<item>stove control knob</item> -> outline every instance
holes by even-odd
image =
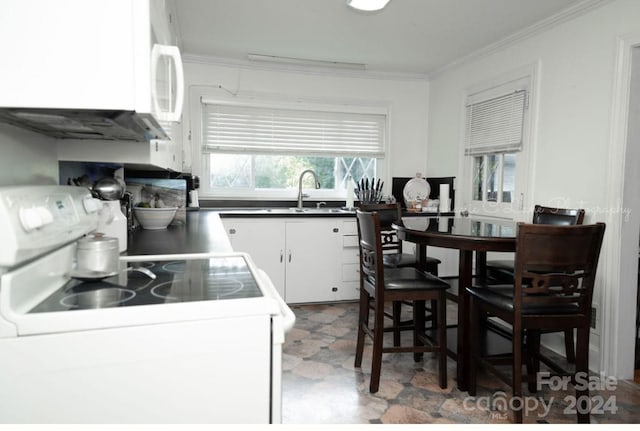
[[[102,209],[104,203],[100,200],[95,198],[87,198],[83,200],[83,205],[86,212],[90,214],[93,213],[97,212]]]
[[[53,216],[49,210],[45,207],[36,207],[24,208],[25,207],[19,209],[19,217],[23,228],[28,232],[30,232],[52,222],[53,220]]]
[[[48,208],[44,207],[37,207],[36,209],[38,212],[43,223],[43,225],[46,225],[51,223],[54,221],[54,217],[50,210]]]

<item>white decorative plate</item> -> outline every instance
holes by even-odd
[[[407,182],[403,190],[403,195],[406,207],[411,209],[413,200],[418,198],[423,199],[428,199],[430,192],[430,186],[428,182],[424,179],[420,178],[413,178]]]

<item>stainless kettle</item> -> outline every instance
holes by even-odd
[[[96,198],[109,201],[120,200],[124,195],[126,185],[121,179],[113,177],[104,177],[104,178],[97,180],[93,185],[91,189],[92,195]]]

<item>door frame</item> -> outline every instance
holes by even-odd
[[[640,159],[627,160],[626,156],[629,139],[628,133],[631,93],[632,61],[634,49],[640,48],[640,33],[617,38],[609,143],[610,155],[608,162],[607,188],[610,192],[607,198],[607,231],[605,239],[601,280],[605,281],[602,298],[601,309],[600,369],[607,375],[625,379],[632,379],[634,364],[636,302],[638,273],[637,257],[633,266],[624,264],[625,256],[638,256],[638,228],[640,217],[634,216],[640,212],[640,197],[625,195],[624,190],[625,181],[631,177],[632,171],[636,169]]]

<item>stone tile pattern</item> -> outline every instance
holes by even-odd
[[[448,363],[448,388],[443,390],[437,384],[437,363],[435,355],[426,354],[422,362],[414,363],[412,353],[384,354],[379,393],[372,394],[368,391],[371,363],[371,344],[368,338],[365,346],[363,364],[359,369],[353,367],[356,339],[357,303],[340,303],[291,306],[297,318],[295,326],[287,335],[283,351],[283,424],[378,424],[460,423],[465,424],[510,423],[511,417],[496,400],[510,389],[494,377],[480,373],[476,398],[469,397],[467,392],[460,392],[456,387],[454,362],[450,357]],[[640,423],[640,386],[630,381],[617,381],[614,391],[591,390],[591,398],[610,402],[600,413],[591,415],[591,424]],[[575,392],[570,384],[567,390],[552,391],[547,386],[533,395],[523,389],[531,408],[524,423],[574,424],[576,416],[564,411],[572,408],[571,399]],[[612,413],[611,399],[615,402],[616,412]],[[391,337],[389,332],[385,341],[391,343]],[[543,405],[550,405],[546,413]]]

